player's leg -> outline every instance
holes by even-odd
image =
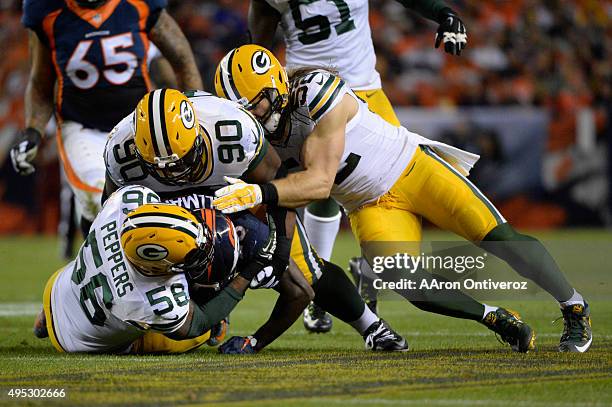
[[[362,247],[366,256],[370,260],[376,256],[394,256],[397,252],[415,255],[420,254],[421,226],[420,217],[406,210],[407,204],[401,201],[400,191],[394,191],[395,185],[390,192],[381,198],[377,204],[367,206],[350,214],[351,226]],[[480,303],[459,290],[433,290],[408,289],[395,291],[422,310],[457,318],[470,319],[481,323],[499,334],[516,350],[524,352],[533,349],[534,334],[529,326],[521,322],[517,317],[506,310]],[[431,285],[433,281],[442,282],[447,281],[444,277],[429,273],[419,268],[409,275],[405,275],[407,270],[388,268],[379,276],[385,281],[398,281],[408,277],[414,281],[426,281]]]
[[[202,335],[195,338],[180,340],[175,340],[168,338],[162,334],[153,332],[148,332],[132,343],[130,353],[139,355],[150,354],[173,354],[184,353],[195,349],[206,343],[210,337],[210,330]]]
[[[354,257],[349,262],[349,270],[358,288],[359,293],[373,312],[377,313],[377,291],[373,286],[372,271],[370,266],[366,260],[362,257]],[[367,103],[370,110],[380,116],[386,121],[395,126],[399,126],[400,122],[396,115],[390,102],[382,89],[355,91],[356,94]]]
[[[356,288],[341,268],[329,262],[322,260],[310,244],[303,227],[298,220],[291,250],[291,258],[314,291],[314,302],[324,310],[355,328],[364,338],[367,349],[399,351],[407,350],[408,346],[405,340],[395,332],[391,328],[386,322],[382,320],[367,307]]]
[[[566,327],[559,350],[568,351],[586,351],[591,343],[590,319],[588,306],[582,297],[569,283],[544,245],[535,238],[517,233],[483,194],[466,178],[429,148],[422,148],[417,155],[420,176],[406,181],[410,187],[405,189],[406,197],[414,206],[414,210],[442,228],[453,232],[471,241],[481,245],[484,249],[504,260],[520,275],[533,281],[554,297],[560,304],[565,320]],[[575,325],[581,328],[573,330],[568,328]]]
[[[334,243],[339,230],[341,218],[340,207],[332,197],[328,199],[314,202],[307,206],[304,211],[304,227],[311,243],[322,259],[329,261],[331,258]],[[303,322],[306,329],[311,332],[322,333],[330,331],[333,323],[331,318],[319,307],[312,301],[304,311]]]
[[[58,148],[67,179],[75,195],[76,201],[76,209],[81,219],[81,228],[84,234],[88,232],[89,226],[101,208],[101,196],[105,178],[105,166],[103,156],[104,149],[107,137],[107,133],[101,131],[85,128],[77,122],[65,122],[61,126],[58,136]]]

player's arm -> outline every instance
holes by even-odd
[[[276,247],[272,261],[273,269],[273,275],[263,276],[261,279],[256,277],[252,285],[253,289],[265,286],[273,287],[284,274],[289,262],[292,239],[296,221],[296,215],[295,211],[279,205],[272,204],[267,206],[266,211],[269,217],[271,217],[276,225],[277,233]],[[287,172],[280,159],[275,149],[271,145],[267,145],[263,153],[264,154],[256,166],[245,174],[242,178],[247,182],[260,183],[266,183],[275,179],[286,176]]]
[[[239,275],[235,278],[216,296],[208,302],[200,305],[190,299],[189,310],[186,320],[180,328],[172,333],[166,334],[169,338],[177,340],[192,338],[202,335],[223,319],[228,316],[242,298],[249,285],[250,281]]]
[[[344,149],[346,124],[357,111],[357,103],[350,95],[344,95],[342,101],[320,120],[311,134],[307,137],[302,150],[302,156],[304,170],[289,175],[285,178],[272,181],[271,184],[275,187],[278,197],[277,201],[279,205],[291,208],[301,207],[313,201],[324,199],[329,197]]]
[[[254,350],[259,351],[271,343],[289,329],[302,313],[304,309],[314,297],[314,291],[296,266],[292,264],[283,275],[277,290],[280,294],[269,318],[253,335],[257,341]]]
[[[56,77],[50,51],[41,41],[36,33],[29,30],[29,51],[31,68],[25,94],[25,128],[21,133],[16,143],[11,150],[11,159],[15,170],[22,175],[27,175],[35,171],[32,163],[36,155],[38,147],[43,137],[45,129],[53,111],[53,94]]]
[[[251,0],[248,15],[248,26],[252,43],[261,45],[269,49],[272,47],[275,33],[278,25],[281,19],[281,14],[264,0]]]
[[[182,31],[174,19],[164,10],[162,10],[157,21],[149,33],[149,37],[168,61],[174,70],[179,87],[183,90],[198,89],[203,89],[203,84],[190,46]]]
[[[416,12],[422,16],[438,23],[439,27],[436,33],[435,40],[435,46],[437,49],[443,41],[445,52],[455,55],[460,55],[462,50],[467,46],[467,31],[463,22],[455,11],[448,6],[444,1],[438,0],[396,0],[406,7]]]
[[[34,128],[42,135],[53,111],[53,94],[56,77],[49,48],[44,45],[40,40],[37,34],[30,30],[29,33],[29,46],[31,70],[25,93],[25,122],[26,128]]]
[[[215,208],[226,213],[231,213],[250,208],[261,204],[276,205],[288,208],[298,208],[316,200],[325,199],[329,197],[340,161],[343,153],[346,123],[357,113],[358,105],[354,98],[345,94],[340,102],[335,106],[320,120],[306,140],[302,149],[302,159],[304,170],[264,184],[251,184],[239,183],[232,179],[228,179],[232,184],[215,192],[216,198],[213,202]]]

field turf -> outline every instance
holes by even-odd
[[[0,405],[46,405],[63,404],[95,406],[108,405],[287,405],[294,406],[345,405],[388,406],[612,406],[612,296],[599,295],[591,304],[595,337],[591,351],[585,354],[558,354],[556,349],[563,323],[550,323],[560,315],[557,305],[551,300],[517,302],[502,300],[495,303],[518,310],[537,332],[537,351],[526,355],[513,353],[508,347],[497,342],[493,334],[475,322],[451,319],[422,312],[406,302],[391,298],[381,303],[382,315],[410,341],[411,351],[399,354],[372,353],[364,350],[362,339],[348,326],[337,320],[330,334],[307,334],[299,321],[280,339],[258,355],[236,357],[217,354],[215,349],[206,347],[186,355],[137,357],[68,355],[55,353],[48,340],[38,340],[31,334],[32,318],[40,307],[42,292],[47,276],[60,266],[55,238],[0,238],[2,284],[0,288]],[[232,315],[231,335],[251,334],[266,318],[274,300],[274,292],[247,292],[247,297]],[[562,231],[542,236],[547,239],[569,240],[612,243],[611,234],[601,231]],[[7,395],[10,388],[65,389],[66,397],[61,399],[12,398]],[[345,233],[337,242],[334,260],[344,266],[357,249],[351,236]],[[612,294],[608,280],[594,279],[601,292]],[[610,263],[592,255],[589,259],[610,271]]]

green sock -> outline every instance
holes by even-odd
[[[553,296],[557,301],[562,302],[568,300],[574,294],[574,289],[569,283],[548,251],[540,241],[532,237],[518,233],[507,223],[496,227],[484,237],[481,247],[505,261],[520,275],[533,281]],[[490,245],[486,242],[496,242]]]
[[[358,293],[357,289],[342,269],[338,266],[330,262],[324,261],[324,269],[321,277],[313,286],[315,293],[314,302],[326,311],[345,322],[350,323],[359,319],[362,315],[365,307],[365,303]]]
[[[395,290],[398,294],[405,298],[418,308],[422,310],[452,317],[482,321],[485,306],[459,290],[451,289],[436,290],[432,289],[426,290]],[[417,269],[413,274],[410,274],[410,279],[417,282],[417,287],[422,280],[430,281],[435,280],[442,282],[450,281],[441,276],[429,273],[421,269]],[[400,281],[401,278],[406,278],[406,271],[389,270],[384,273],[384,281]]]

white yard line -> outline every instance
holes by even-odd
[[[42,304],[38,302],[17,302],[13,303],[0,303],[0,317],[23,316],[32,316],[36,315],[40,312],[42,308]]]

